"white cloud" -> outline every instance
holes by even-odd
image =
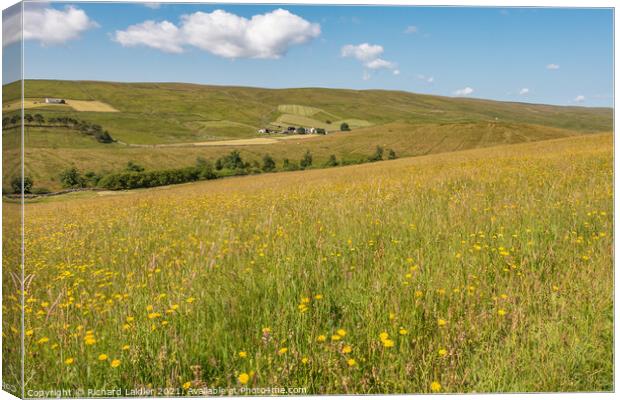
[[[465,87],[465,88],[454,91],[453,94],[456,96],[467,96],[473,93],[474,91],[474,89],[470,87]]]
[[[529,93],[529,88],[523,88],[519,90],[519,95],[525,95]]]
[[[368,62],[378,58],[382,54],[384,50],[382,46],[378,45],[371,45],[367,43],[363,43],[359,45],[346,45],[342,47],[341,52],[341,57],[352,57],[357,59],[363,62]]]
[[[143,5],[148,8],[155,9],[159,9],[161,5],[161,3],[151,2],[150,2],[143,3]]]
[[[394,70],[397,66],[393,63],[380,58],[377,58],[366,63],[365,65],[368,69],[375,70],[384,68],[387,69]]]
[[[124,31],[117,31],[115,37],[116,41],[125,47],[131,47],[139,45],[145,45],[165,52],[174,53],[179,53],[183,52],[181,33],[174,24],[167,21],[160,22],[146,21],[142,23],[130,26]]]
[[[219,56],[232,59],[241,58],[256,58],[265,59],[282,57],[292,46],[305,43],[319,36],[321,32],[319,24],[311,23],[285,9],[278,9],[271,12],[254,16],[249,19],[221,10],[216,10],[210,13],[198,12],[182,16],[179,27],[168,21],[159,22],[147,21],[141,24],[133,25],[122,31],[116,31],[114,40],[126,47],[142,45],[167,52],[178,53],[184,51],[185,46],[193,46]]]
[[[585,96],[581,95],[576,96],[573,100],[576,103],[582,103],[586,100]]]
[[[409,25],[404,31],[405,34],[411,34],[418,33],[419,31],[418,27],[413,25]]]
[[[386,69],[391,70],[394,75],[399,75],[400,71],[396,63],[380,58],[384,50],[384,48],[380,45],[374,45],[366,43],[364,43],[357,45],[346,45],[341,48],[341,57],[347,57],[354,58],[361,62],[364,68],[368,70],[375,70]],[[371,77],[369,72],[365,71],[364,76],[364,80],[368,80]]]
[[[97,23],[90,19],[84,11],[73,6],[67,6],[63,10],[59,10],[52,8],[46,8],[29,2],[25,7],[23,14],[23,40],[38,40],[43,46],[64,44],[68,41],[79,38],[80,34],[87,30],[98,26]],[[17,42],[21,39],[20,26],[21,28],[20,13],[15,13],[7,17],[3,22],[3,46]]]
[[[561,67],[557,64],[555,64],[551,63],[546,66],[546,69],[551,70],[557,70]]]

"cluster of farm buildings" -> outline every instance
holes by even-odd
[[[66,104],[66,103],[65,99],[55,98],[45,98],[44,101],[45,104]]]
[[[258,134],[279,134],[277,133],[284,134],[322,134],[324,135],[328,133],[325,129],[321,128],[307,127],[300,127],[290,126],[288,127],[279,129],[263,128],[257,130]]]

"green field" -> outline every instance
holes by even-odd
[[[37,189],[61,190],[60,173],[70,167],[102,175],[119,173],[132,161],[151,171],[195,166],[198,158],[213,162],[236,149],[245,162],[260,162],[267,153],[275,159],[275,174],[243,166],[254,175],[126,191],[89,191],[27,200],[25,206],[25,362],[26,390],[65,389],[170,388],[166,395],[196,395],[206,388],[297,387],[309,394],[613,391],[613,155],[612,110],[457,99],[400,92],[317,89],[265,89],[181,84],[25,81],[27,98],[51,96],[99,103],[82,103],[82,107],[111,107],[119,112],[76,111],[68,108],[28,108],[27,113],[40,113],[45,122],[30,121],[24,128],[24,169]],[[14,284],[20,255],[19,204],[5,196],[3,208],[3,349],[18,348],[20,341],[20,291]],[[275,135],[258,142],[256,128],[276,125],[339,126],[344,120],[353,130],[310,137]],[[4,190],[19,168],[20,129],[8,122],[3,132]],[[117,142],[101,143],[64,117],[101,125]],[[314,162],[303,171],[284,172],[284,159],[298,163],[310,151]],[[12,352],[3,361],[5,376],[18,376],[19,352]],[[397,160],[368,162],[378,146],[396,152]],[[4,86],[5,97],[15,99],[15,85]],[[340,166],[325,167],[333,154]]]
[[[286,158],[297,162],[308,149],[313,154],[315,168],[323,165],[333,153],[339,161],[354,162],[368,158],[377,145],[394,150],[398,157],[412,156],[612,131],[612,110],[600,108],[563,107],[422,95],[404,92],[373,90],[362,91],[312,88],[298,89],[268,89],[169,83],[126,83],[75,81],[26,80],[25,98],[55,97],[102,102],[120,112],[77,111],[67,108],[28,108],[27,113],[40,113],[44,118],[69,117],[101,125],[118,143],[103,144],[74,130],[31,126],[25,132],[25,169],[34,182],[35,188],[60,189],[59,173],[72,166],[99,174],[121,171],[129,160],[150,169],[192,166],[198,156],[212,160],[239,149],[245,161],[260,162],[265,154],[271,155],[279,167]],[[331,133],[324,137],[288,141],[265,145],[236,145],[197,147],[194,143],[259,137],[257,128],[275,126],[302,125],[325,128]],[[5,153],[17,141],[18,130],[8,129],[4,131]],[[5,98],[14,100],[18,87],[13,84],[4,86]],[[349,132],[338,132],[341,122],[347,122],[353,130]],[[6,167],[4,173],[5,190],[13,177]],[[188,147],[152,147],[173,144]]]
[[[613,137],[609,133],[574,136],[565,130],[506,124],[483,131],[480,123],[469,123],[459,131],[470,133],[456,140],[449,129],[419,127],[419,143],[436,140],[420,151],[431,153],[446,145],[455,150],[483,142],[503,145],[347,167],[252,176],[131,192],[91,193],[26,202],[26,276],[30,277],[25,295],[26,390],[168,387],[173,395],[194,394],[205,388],[300,387],[308,394],[359,393],[613,391]],[[10,284],[20,241],[7,239],[4,243],[3,335],[6,348],[19,347],[19,293]],[[17,205],[4,202],[5,238],[19,238]],[[397,141],[411,142],[411,136],[398,135],[396,125],[370,136],[394,146]],[[65,153],[50,149],[48,155],[101,154],[101,163],[115,161],[102,150],[73,148]],[[567,133],[565,138],[518,144],[534,133],[553,135]],[[329,136],[316,146],[346,145]],[[7,362],[4,369],[10,377],[16,364]]]

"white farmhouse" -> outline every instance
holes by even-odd
[[[47,104],[64,104],[66,103],[64,99],[54,98],[45,98],[45,101],[43,101]]]

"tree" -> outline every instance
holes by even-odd
[[[213,169],[212,163],[204,158],[199,156],[196,160],[196,168],[198,172],[198,177],[201,179],[213,179],[217,178],[217,176]]]
[[[79,170],[74,167],[64,170],[60,175],[60,181],[63,187],[68,188],[78,188],[84,186],[84,181],[80,174]]]
[[[98,173],[91,171],[89,171],[84,174],[83,182],[85,186],[96,187],[98,183],[101,178],[101,176],[97,174]]]
[[[316,131],[316,135],[317,134],[325,135],[326,134],[326,130],[323,128],[316,128],[315,133]]]
[[[21,176],[12,179],[11,183],[11,187],[13,191],[13,193],[18,194],[22,192],[22,180]],[[23,189],[25,194],[31,193],[33,185],[33,181],[29,176],[25,176],[23,180]]]
[[[397,157],[395,151],[392,149],[390,149],[388,153],[388,159],[391,160],[396,159]]]
[[[233,150],[227,155],[219,159],[220,163],[222,167],[231,170],[244,169],[245,165],[240,155],[239,151]],[[217,163],[216,168],[217,170]]]
[[[98,142],[103,143],[110,143],[114,141],[114,140],[110,135],[107,130],[106,131],[100,132],[95,132],[94,135],[95,138]]]
[[[270,155],[266,154],[263,157],[263,161],[262,170],[266,172],[270,172],[274,170],[276,166],[274,159],[273,159]]]
[[[38,114],[38,113],[34,115],[34,120],[38,125],[42,125],[45,121],[44,117],[40,114]]]
[[[344,122],[342,124],[341,122],[340,129],[342,131],[350,131],[350,127],[349,127],[348,123]]]
[[[312,155],[308,149],[304,155],[304,156],[300,162],[300,166],[305,169],[311,166],[312,166],[313,159]]]
[[[203,167],[203,168],[198,170],[198,175],[200,179],[205,179],[209,180],[217,178],[217,174],[214,172],[213,167],[210,162]]]
[[[290,162],[288,158],[285,158],[283,161],[283,166],[282,166],[285,170],[289,168],[290,164]]]
[[[223,164],[222,160],[218,158],[216,161],[215,165],[215,169],[218,170],[218,171],[223,169]]]
[[[339,164],[334,154],[331,154],[329,158],[325,165],[325,166],[330,167],[338,166]]]
[[[381,161],[383,158],[384,149],[380,146],[376,146],[376,149],[374,154],[370,157],[369,156],[369,161],[373,162],[374,161]]]
[[[34,119],[32,115],[30,114],[25,114],[24,116],[24,120],[29,123],[31,123]]]
[[[132,161],[128,161],[126,166],[125,170],[129,172],[140,172],[144,171],[144,167],[141,166],[137,164]]]
[[[296,129],[296,133],[299,134],[306,134],[306,129],[303,127],[299,127]]]

